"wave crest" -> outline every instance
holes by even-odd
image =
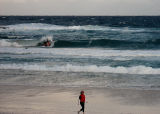
[[[108,27],[98,26],[91,25],[79,26],[70,26],[54,25],[50,24],[38,23],[30,23],[28,24],[21,24],[11,25],[7,26],[8,29],[15,30],[21,30],[19,31],[26,30],[106,30],[110,29]]]
[[[44,71],[55,71],[76,72],[101,72],[110,73],[131,74],[160,74],[160,68],[155,68],[143,66],[124,67],[120,66],[119,67],[103,66],[90,65],[86,66],[80,66],[69,64],[62,66],[50,66],[50,67],[45,65],[31,64],[33,65],[29,64],[1,64],[0,67],[0,69],[18,69],[27,70]]]
[[[3,30],[15,30],[19,31],[30,30],[91,30],[96,31],[94,30],[107,31],[114,31],[129,32],[142,32],[147,30],[143,28],[136,28],[120,27],[122,28],[116,27],[103,26],[97,25],[81,25],[83,26],[77,25],[70,26],[56,25],[51,24],[39,23],[26,23],[22,24],[18,24],[5,26],[7,28]]]

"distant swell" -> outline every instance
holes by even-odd
[[[5,16],[5,18],[1,16],[0,17],[0,25],[4,25],[13,24],[18,23],[16,24],[27,23],[41,23],[54,24],[67,26],[70,25],[76,25],[74,26],[81,25],[88,25],[86,24],[95,25],[104,25],[118,27],[129,27],[127,26],[134,27],[160,27],[160,16]]]
[[[136,49],[151,48],[160,48],[160,39],[154,40],[150,40],[143,42],[130,41],[124,40],[119,40],[103,39],[96,39],[94,40],[61,40],[55,41],[54,46],[55,47],[101,47],[116,48],[128,48],[132,49],[132,48]]]

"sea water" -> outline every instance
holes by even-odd
[[[81,86],[88,87],[126,88],[139,89],[160,89],[160,16],[129,16],[131,17],[123,16],[0,16],[0,85],[24,85],[47,86],[79,87]],[[48,47],[43,46],[38,44],[48,39],[48,40],[52,41],[52,45]]]

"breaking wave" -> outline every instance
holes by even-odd
[[[33,47],[38,47],[42,46],[38,44],[45,42],[44,41],[48,40],[52,42],[52,46],[49,47],[58,48],[78,48],[95,47],[109,48],[128,49],[159,49],[160,47],[160,39],[150,40],[143,42],[138,41],[122,40],[103,39],[99,39],[85,40],[54,40],[53,36],[41,36],[43,37],[39,40],[24,40],[25,43],[21,44],[20,44],[17,42],[6,40],[4,39],[0,40],[0,46],[9,47],[14,47],[29,46]]]
[[[54,35],[54,38],[49,38],[55,40],[54,44],[50,47],[58,47],[56,48],[63,47],[99,47],[125,49],[155,49],[160,48],[160,40],[159,35],[160,29],[156,28],[140,28],[120,27],[113,27],[97,25],[72,25],[68,26],[39,23],[23,23],[25,24],[20,24],[10,25],[4,26],[3,29],[0,29],[1,35],[0,33],[0,38],[7,39],[19,39],[17,40],[33,39],[33,42],[37,41],[41,42],[45,40],[48,36],[53,37]],[[34,46],[40,46],[35,44],[34,44]],[[30,42],[28,42],[32,44],[34,43]]]
[[[19,24],[4,26],[5,29],[2,30],[15,30],[19,31],[32,30],[90,30],[97,31],[95,30],[104,31],[114,31],[129,32],[142,32],[147,30],[148,29],[141,28],[135,29],[137,28],[120,27],[122,28],[116,27],[101,26],[97,25],[85,25],[81,26],[79,25],[69,26],[55,25],[51,24],[37,23],[26,23],[22,24]]]
[[[99,72],[112,73],[129,74],[160,74],[160,68],[155,68],[143,66],[124,67],[120,66],[119,67],[103,66],[90,65],[86,66],[81,66],[69,64],[62,66],[50,66],[34,64],[29,64],[25,63],[27,64],[0,64],[0,69],[18,69],[25,70],[46,71],[55,71],[76,72]]]
[[[0,53],[4,53],[17,54],[42,54],[43,56],[46,55],[54,55],[65,56],[69,56],[86,57],[119,57],[117,58],[124,57],[156,57],[160,57],[160,50],[120,50],[104,49],[88,48],[54,48],[56,49],[48,48],[27,48],[29,49],[21,48],[15,48],[7,47],[3,47],[0,49]]]

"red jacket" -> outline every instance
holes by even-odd
[[[79,96],[80,102],[85,102],[85,96],[86,95],[82,94]]]

